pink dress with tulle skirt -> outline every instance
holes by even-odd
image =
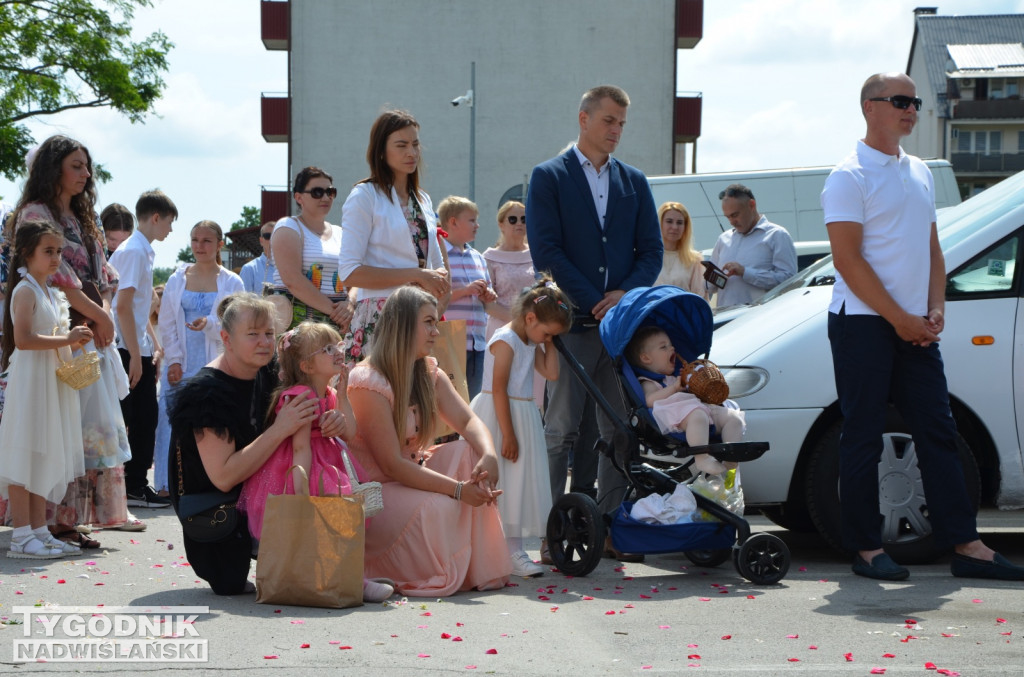
[[[292,437],[288,437],[273,453],[259,470],[245,481],[238,502],[239,509],[246,513],[250,533],[256,540],[260,539],[266,500],[269,495],[294,494],[294,488],[288,472],[293,463]],[[325,495],[338,493],[340,477],[340,491],[343,495],[352,493],[341,454],[344,442],[337,438],[324,438],[321,433],[318,416],[311,425],[310,444],[312,461],[309,476],[309,495],[319,495],[319,480],[322,471]],[[313,390],[306,385],[297,385],[283,391],[276,404],[275,411],[279,411],[288,400],[297,396],[315,397]],[[328,386],[325,397],[318,401],[318,414],[334,409],[337,401],[335,391]],[[336,474],[331,466],[339,470]]]
[[[382,482],[384,510],[370,520],[366,530],[365,573],[366,578],[386,577],[395,581],[400,594],[424,597],[445,597],[460,591],[504,588],[511,571],[511,564],[497,507],[493,505],[476,507],[455,501],[449,496],[408,487],[384,474],[358,431],[349,451],[360,463],[368,480]],[[403,457],[411,463],[422,461],[430,469],[456,479],[468,481],[477,458],[469,444],[461,439],[419,451],[409,438],[403,448]],[[353,369],[349,378],[349,390],[363,388],[382,394],[394,406],[394,394],[384,376],[364,362]],[[438,374],[434,358],[427,357],[428,367],[436,380]],[[408,430],[415,432],[415,414],[410,410],[411,421]]]

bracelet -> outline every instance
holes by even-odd
[[[461,495],[463,487],[466,482],[459,481],[456,486],[453,497],[457,501],[461,502]]]

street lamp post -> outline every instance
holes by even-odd
[[[455,98],[451,102],[453,106],[457,107],[464,104],[470,109],[470,133],[469,156],[469,199],[475,202],[475,110],[475,61],[471,63],[471,79],[470,88],[465,94]]]

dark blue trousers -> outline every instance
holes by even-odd
[[[978,540],[975,511],[971,504],[956,447],[957,430],[950,409],[947,385],[938,344],[920,347],[900,339],[892,325],[880,316],[829,313],[828,325],[839,403],[844,419],[840,443],[840,488],[843,543],[850,550],[872,550],[882,547],[878,489],[878,464],[882,451],[887,404],[891,401],[902,416],[913,438],[936,543],[942,547]]]

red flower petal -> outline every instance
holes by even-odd
[[[451,637],[451,635],[450,634],[446,632],[442,632],[440,636],[442,640],[443,639],[450,639]]]
[[[264,655],[263,659],[276,659],[280,657],[277,655]]]
[[[927,670],[936,670],[937,666],[933,663],[929,661],[924,664],[924,668]]]
[[[845,652],[844,657],[847,662],[852,662],[854,661],[852,653],[846,653]]]
[[[425,653],[420,653],[416,656],[420,658],[425,658],[430,657],[430,655]]]
[[[811,650],[816,650],[819,648],[815,645],[809,645],[808,649]]]
[[[791,635],[787,635],[786,638],[795,639],[799,638],[799,635],[797,634],[789,634]]]
[[[459,642],[463,641],[463,638],[460,636],[456,636],[452,638],[453,643],[454,642]]]
[[[311,648],[309,647],[312,646],[308,643],[304,643],[300,645],[300,648],[305,649]]]
[[[895,654],[890,653],[886,653],[881,656],[884,658],[894,658],[896,657]]]
[[[584,596],[583,595],[582,600],[587,601],[595,600],[594,599],[594,597],[590,596]]]
[[[732,635],[724,635],[720,638],[723,640],[730,640],[732,637]]]
[[[64,579],[58,579],[57,582],[59,584],[65,584],[66,582],[66,580]]]
[[[787,658],[788,662],[800,662],[800,659],[798,658],[793,657],[791,658]]]
[[[485,654],[491,655],[495,655],[498,653],[497,649],[493,648],[491,648],[487,650],[486,649]]]
[[[1002,618],[998,618],[997,617],[996,622],[1001,624],[1007,622],[1006,619]]]
[[[886,670],[887,669],[879,667],[875,667],[870,670],[870,674],[885,674]]]
[[[617,613],[613,610],[610,610],[605,612],[605,615],[614,615]]]
[[[702,657],[698,654],[690,654],[686,657],[691,660],[700,660],[701,658]]]

